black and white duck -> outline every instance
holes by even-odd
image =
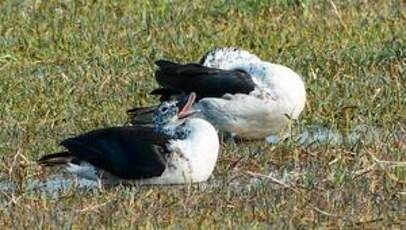
[[[179,64],[170,61],[160,60],[155,63],[159,66],[155,76],[160,88],[154,90],[151,94],[160,95],[163,101],[175,95],[192,92],[196,92],[198,101],[193,108],[201,111],[198,115],[212,124],[220,131],[244,139],[258,139],[283,135],[290,120],[297,119],[304,108],[306,99],[306,95],[304,83],[301,77],[288,67],[263,61],[255,55],[244,50],[233,48],[219,48],[211,51],[202,57],[199,63]],[[130,110],[130,123],[135,124],[147,123],[145,119],[155,107],[149,107]]]
[[[181,97],[176,100],[164,101],[156,109],[153,114],[153,127],[131,126],[115,127],[95,130],[75,137],[64,140],[61,144],[67,151],[46,155],[38,160],[39,164],[46,166],[64,166],[69,172],[86,179],[99,181],[104,184],[115,184],[119,183],[128,184],[177,184],[207,181],[215,166],[219,150],[219,142],[216,130],[210,123],[202,119],[190,116],[196,112],[191,108],[196,98],[196,94],[192,93],[190,95]]]

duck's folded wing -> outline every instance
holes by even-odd
[[[64,140],[61,144],[63,146],[80,161],[85,161],[116,176],[125,179],[137,179],[148,178],[161,175],[165,169],[166,165],[166,156],[169,152],[166,148],[167,140],[154,134],[150,128],[136,127],[116,127],[97,130],[72,138]]]
[[[151,93],[165,95],[169,92],[183,92],[187,93],[194,92],[197,94],[198,99],[205,97],[220,97],[227,93],[233,94],[238,93],[248,93],[254,90],[255,86],[250,75],[241,70],[224,70],[206,67],[199,64],[179,64],[163,60],[160,60],[156,62],[159,68],[156,72],[155,76],[157,81],[163,88],[155,90]]]

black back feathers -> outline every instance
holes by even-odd
[[[156,72],[155,76],[157,81],[162,87],[162,88],[152,91],[152,94],[157,94],[162,95],[163,99],[167,100],[170,95],[185,93],[196,92],[198,100],[205,97],[220,97],[227,93],[233,94],[238,93],[243,93],[247,94],[254,90],[255,84],[252,80],[251,76],[242,70],[224,70],[206,67],[199,64],[178,64],[168,61],[160,60],[156,62],[159,68]]]
[[[68,152],[47,155],[39,159],[39,163],[47,166],[68,163],[68,162],[77,163],[84,161],[123,179],[137,179],[148,178],[161,175],[165,169],[167,164],[166,159],[169,152],[166,148],[168,140],[155,134],[151,128],[145,127],[116,127],[96,130],[71,138],[65,140],[60,144],[68,150]]]

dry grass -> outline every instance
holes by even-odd
[[[272,225],[279,228],[340,227],[380,228],[384,227],[401,228],[406,222],[406,146],[406,98],[405,93],[406,33],[405,7],[401,0],[353,1],[282,0],[270,1],[177,1],[161,0],[152,2],[132,1],[39,1],[21,0],[0,2],[0,153],[0,182],[8,181],[15,184],[15,191],[0,190],[0,225],[7,228],[123,228],[131,226],[156,227],[180,227],[267,228]],[[43,191],[27,189],[30,181],[37,179],[45,180],[62,171],[43,171],[34,163],[38,156],[57,150],[59,140],[95,128],[122,124],[126,120],[125,110],[133,106],[150,104],[156,100],[147,93],[157,85],[153,80],[154,60],[162,57],[184,62],[196,60],[212,47],[234,46],[249,50],[265,59],[288,66],[302,74],[306,82],[308,98],[305,112],[296,127],[305,128],[313,124],[325,124],[344,133],[359,124],[380,128],[383,137],[371,143],[360,143],[356,146],[326,144],[303,147],[291,141],[272,146],[261,142],[244,143],[224,147],[212,179],[201,185],[97,188],[89,190],[70,187],[51,196]]]

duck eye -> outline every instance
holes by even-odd
[[[160,109],[162,113],[166,113],[168,109],[168,108],[169,107],[165,106]]]

